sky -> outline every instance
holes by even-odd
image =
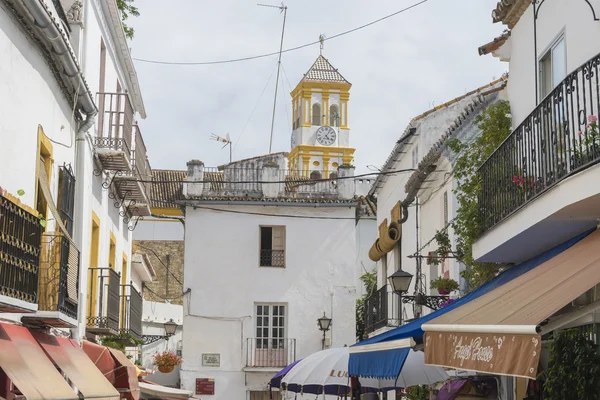
[[[352,85],[349,106],[350,143],[356,150],[354,163],[358,173],[368,171],[367,165],[381,167],[412,117],[498,78],[509,68],[492,56],[479,56],[477,48],[502,33],[504,26],[492,23],[491,14],[497,0],[429,0],[422,5],[361,30],[325,42],[323,54]],[[186,161],[197,159],[209,166],[217,166],[229,162],[229,151],[210,138],[212,133],[224,137],[228,132],[233,142],[233,159],[242,159],[268,153],[276,76],[277,55],[245,62],[211,65],[163,65],[134,61],[148,117],[140,123],[152,169],[186,169]],[[173,0],[167,1],[135,0],[141,15],[126,22],[136,30],[131,49],[133,58],[177,62],[201,62],[231,59],[275,52],[279,49],[283,17],[277,9],[257,6],[257,1],[279,6],[279,0]],[[365,24],[414,4],[420,0],[287,0],[284,4],[288,7],[283,49],[317,41],[321,33],[329,37]],[[291,128],[291,99],[289,94],[319,55],[319,44],[283,54],[275,118],[273,151],[289,151]]]

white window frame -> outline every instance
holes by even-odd
[[[554,50],[557,48],[561,41],[564,43],[564,67],[565,75],[563,79],[568,75],[567,64],[567,45],[565,28],[563,28],[543,51],[538,56],[538,72],[537,70],[539,86],[538,90],[541,99],[542,99],[549,95],[556,87],[553,78],[554,63],[552,57]],[[550,80],[552,83],[552,88],[546,89],[545,84],[543,64],[547,58],[549,58],[551,70],[550,73]]]
[[[288,307],[287,303],[256,302],[254,305],[255,322],[254,331],[256,335],[256,349],[283,349],[287,348],[286,340],[287,336]],[[283,326],[274,326],[274,312],[273,314],[274,307],[283,307],[284,315],[277,315],[278,318],[283,317]],[[268,318],[268,324],[265,328],[264,324],[259,325],[258,306],[263,307],[269,307],[269,312],[267,317],[264,313],[260,315],[261,319]],[[283,330],[283,336],[273,336],[273,328]],[[259,329],[267,329],[267,336],[262,336],[262,332],[259,336]],[[267,347],[262,347],[265,339],[266,341]]]

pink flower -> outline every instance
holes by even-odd
[[[583,133],[581,132],[583,131],[579,130],[578,135],[581,137]]]
[[[588,118],[588,122],[591,123],[599,121],[597,120],[599,119],[595,116],[594,115],[590,115]]]

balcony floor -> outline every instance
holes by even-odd
[[[69,328],[74,328],[78,325],[77,319],[70,317],[65,314],[61,312],[55,311],[37,311],[39,312],[22,317],[23,324],[30,326],[42,327]]]
[[[132,168],[128,155],[122,150],[118,150],[106,148],[100,148],[96,147],[96,152],[101,164],[103,169],[107,171],[123,171],[130,172]]]
[[[531,201],[485,233],[473,246],[473,255],[477,262],[496,262],[519,263],[527,260],[538,254],[568,240],[578,234],[595,227],[599,224],[600,211],[600,165],[595,165],[566,179]]]
[[[0,312],[5,313],[35,313],[38,309],[38,304],[34,303],[31,303],[8,296],[0,295]]]

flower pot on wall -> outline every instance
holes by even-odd
[[[438,289],[438,293],[441,295],[448,295],[449,293],[450,292],[443,288],[439,288],[441,289]]]
[[[173,371],[174,370],[174,366],[159,366],[158,369],[161,373],[169,373]]]

